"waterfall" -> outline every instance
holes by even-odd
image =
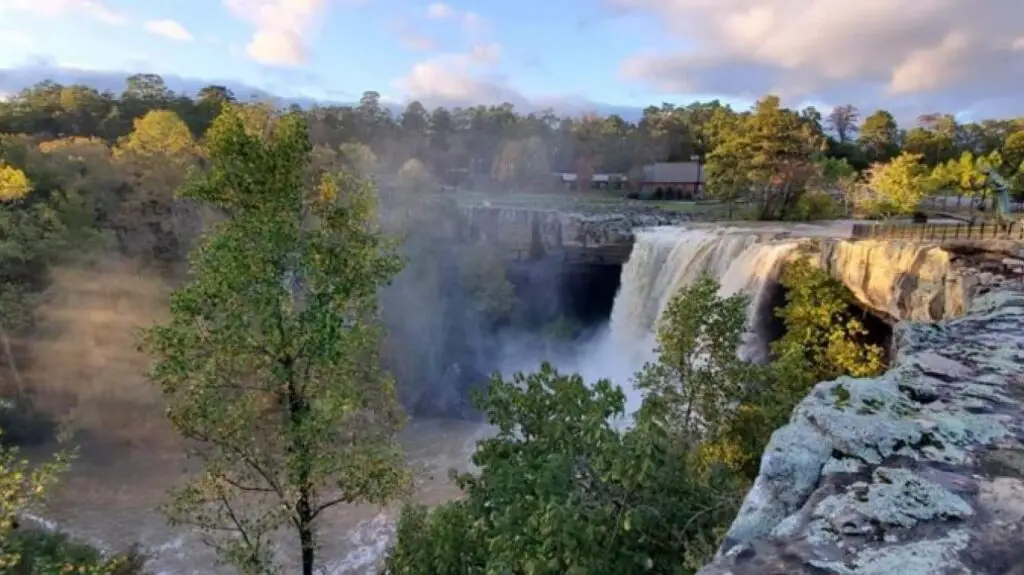
[[[752,360],[764,359],[767,343],[758,328],[764,325],[770,294],[769,286],[776,280],[782,260],[798,245],[798,241],[772,241],[766,234],[728,228],[711,230],[658,227],[636,232],[632,254],[623,268],[620,288],[614,302],[608,329],[591,347],[580,362],[579,371],[590,381],[606,376],[627,389],[628,401],[627,409],[631,412],[640,405],[639,394],[629,392],[632,375],[654,358],[657,322],[672,297],[682,288],[691,284],[706,272],[719,281],[721,296],[745,293],[750,299],[748,314],[751,329],[746,335],[741,355]]]

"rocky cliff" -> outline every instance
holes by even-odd
[[[1019,262],[1020,266],[998,254],[982,262],[976,257],[917,242],[893,240],[823,240],[817,242],[818,249],[812,250],[813,261],[847,286],[862,305],[887,320],[934,321],[962,316],[968,308],[974,295],[997,289],[1020,274],[1024,261]]]
[[[525,248],[537,245],[545,249],[555,249],[563,246],[588,247],[628,244],[632,243],[634,230],[638,228],[678,224],[688,220],[686,216],[653,208],[631,208],[621,207],[613,212],[598,210],[537,209],[499,206],[474,205],[459,207],[466,221],[465,233],[474,238],[480,237],[504,246]]]
[[[761,462],[761,470],[725,540],[720,557],[699,575],[844,574],[1024,574],[1024,397],[1024,292],[1006,289],[977,297],[964,317],[932,324],[899,322],[895,335],[896,356],[889,372],[875,379],[842,379],[817,385],[794,411],[789,424],[774,433]]]

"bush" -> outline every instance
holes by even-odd
[[[16,563],[3,572],[9,575],[56,575],[60,574],[91,575],[140,575],[144,573],[145,556],[136,548],[110,557],[104,557],[100,551],[90,546],[73,540],[65,534],[32,528],[20,528],[13,531],[8,540],[5,551],[16,554],[18,558]]]
[[[842,211],[838,203],[830,194],[819,190],[807,192],[799,197],[794,206],[787,214],[787,219],[794,221],[814,221],[834,219],[840,216]]]

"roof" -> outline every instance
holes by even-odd
[[[643,179],[648,182],[671,183],[685,183],[704,182],[705,173],[699,162],[662,162],[643,167]]]

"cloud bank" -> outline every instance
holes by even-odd
[[[713,93],[748,98],[774,92],[787,99],[917,107],[920,111],[966,109],[999,103],[1008,106],[1006,112],[1024,112],[1024,101],[1016,96],[1024,91],[1024,25],[1020,0],[911,0],[903,3],[884,0],[689,0],[605,0],[614,10],[648,14],[660,21],[669,35],[688,44],[688,49],[670,53],[640,53],[626,60],[620,67],[624,78],[667,93]]]

